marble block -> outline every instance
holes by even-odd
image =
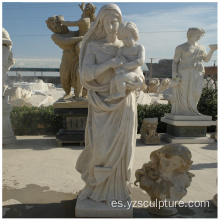
[[[88,217],[97,218],[132,218],[133,216],[133,209],[132,207],[129,209],[127,204],[131,204],[131,200],[130,200],[122,205],[125,207],[117,207],[107,206],[106,202],[96,202],[90,199],[82,200],[77,199],[77,201],[75,209],[75,217],[88,218]]]

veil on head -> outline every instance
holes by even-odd
[[[99,38],[96,38],[97,27],[99,27],[99,22],[103,20],[103,15],[105,14],[106,10],[114,10],[119,16],[119,22],[122,23],[122,14],[120,8],[115,4],[105,4],[99,11],[97,17],[96,17],[94,22],[91,27],[85,35],[83,39],[82,44],[80,51],[79,60],[79,68],[81,73],[81,71],[83,62],[86,51],[87,46],[90,41],[98,39]]]

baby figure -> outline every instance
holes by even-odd
[[[124,22],[119,26],[117,36],[118,34],[118,39],[123,41],[123,46],[119,48],[116,56],[116,60],[118,58],[122,60],[123,66],[119,67],[115,69],[115,77],[111,80],[110,85],[110,96],[104,100],[108,102],[126,96],[126,83],[130,81],[135,82],[137,81],[137,77],[139,77],[143,79],[143,73],[141,69],[141,67],[144,63],[145,59],[145,51],[144,46],[136,43],[137,40],[138,42],[139,36],[137,26],[132,22]],[[116,86],[116,90],[115,92],[115,88]]]

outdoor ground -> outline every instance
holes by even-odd
[[[62,218],[75,217],[75,211],[76,199],[79,191],[83,188],[84,184],[80,177],[80,175],[75,169],[75,164],[78,157],[84,147],[80,147],[74,144],[61,147],[56,147],[55,136],[17,136],[17,140],[15,144],[3,147],[3,218],[35,218]],[[217,141],[213,144],[183,144],[188,147],[192,153],[192,157],[193,163],[191,172],[195,174],[191,185],[188,189],[188,194],[182,199],[186,205],[190,201],[209,201],[209,207],[189,208],[190,207],[178,208],[179,213],[172,217],[187,218],[217,218],[217,210],[212,201],[213,196],[217,193],[217,187],[216,183],[217,173]],[[161,142],[161,145],[147,146],[142,143],[138,136],[131,181],[130,186],[132,201],[149,201],[149,196],[133,184],[135,180],[134,174],[137,169],[141,168],[143,164],[149,161],[149,157],[151,152],[163,146],[167,142]],[[134,218],[158,217],[150,215],[147,208],[140,208],[134,207],[133,216]]]

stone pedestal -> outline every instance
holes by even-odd
[[[53,106],[54,108],[54,113],[57,114],[61,115],[63,118],[63,129],[60,129],[58,133],[57,132],[56,137],[57,147],[61,147],[63,143],[80,143],[81,147],[85,141],[85,128],[87,119],[88,111],[88,101],[84,101],[66,100],[61,99],[56,102],[55,102]]]
[[[13,144],[16,140],[14,133],[12,129],[10,117],[10,113],[12,110],[10,104],[6,103],[3,99],[3,107],[2,105],[3,109],[3,126],[2,124],[3,128],[3,145],[6,145]]]
[[[115,203],[113,208],[113,206],[107,206],[106,202],[96,202],[90,199],[82,200],[77,199],[77,201],[75,209],[75,217],[88,218],[88,217],[95,218],[133,218],[133,209],[131,205],[131,200],[130,200],[119,205],[120,206],[116,207]],[[128,205],[129,203],[129,207]]]
[[[207,127],[212,125],[216,125],[216,121],[212,121],[212,117],[210,116],[203,116],[205,115],[197,116],[184,116],[172,115],[166,112],[165,117],[161,118],[161,121],[167,123],[167,133],[162,135],[161,138],[171,143],[190,144],[190,143],[197,144],[212,143],[215,141],[214,140],[207,136]]]

